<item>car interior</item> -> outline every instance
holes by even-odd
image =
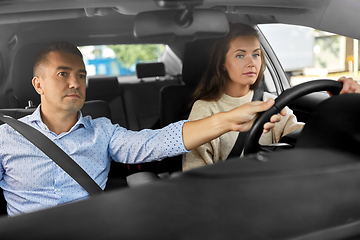
[[[285,147],[272,146],[264,150],[273,153],[261,158],[256,152],[260,150],[257,144],[261,131],[251,133],[253,145],[245,145],[251,151],[245,161],[229,161],[176,176],[182,169],[182,156],[170,157],[160,161],[132,165],[112,162],[105,197],[98,197],[13,218],[6,218],[6,200],[0,195],[0,236],[19,239],[30,233],[32,239],[48,239],[50,232],[60,232],[52,224],[42,231],[35,231],[36,224],[46,224],[47,219],[56,219],[62,230],[54,239],[72,236],[90,239],[100,238],[147,239],[234,239],[236,235],[241,239],[354,239],[360,236],[359,185],[355,182],[359,179],[358,150],[351,147],[359,141],[355,125],[349,123],[346,128],[336,128],[324,134],[327,130],[314,123],[308,129],[290,134],[281,140]],[[177,121],[187,119],[191,109],[190,98],[208,64],[213,43],[228,32],[228,22],[240,22],[252,25],[259,31],[261,44],[266,56],[267,66],[262,84],[265,91],[278,96],[292,87],[272,47],[258,28],[258,24],[284,23],[312,27],[358,39],[360,35],[359,16],[360,5],[354,0],[305,0],[301,1],[259,0],[245,1],[195,0],[191,1],[159,0],[54,1],[50,0],[20,1],[0,1],[0,113],[18,119],[33,112],[40,103],[40,98],[31,84],[34,59],[40,48],[50,41],[65,40],[78,46],[124,44],[166,44],[182,62],[181,74],[171,74],[165,62],[136,63],[136,74],[130,83],[117,76],[87,76],[86,101],[82,111],[84,115],[109,118],[112,122],[130,130],[158,129]],[[317,122],[321,113],[323,118],[332,117],[338,111],[352,111],[348,119],[359,119],[358,112],[344,109],[343,105],[351,106],[358,98],[349,98],[333,105],[325,91],[339,92],[339,85],[323,81],[318,86],[308,85],[307,89],[296,88],[291,96],[284,96],[286,105],[278,107],[290,106],[300,122]],[[142,172],[151,173],[164,180],[136,187],[129,187],[129,176]],[[334,118],[333,126],[347,117]],[[258,162],[273,162],[276,166],[263,164]],[[340,236],[330,235],[339,229]],[[120,232],[117,226],[119,222],[123,224]],[[314,137],[313,132],[323,131]],[[260,121],[268,121],[264,115]],[[202,201],[206,198],[214,201]]]

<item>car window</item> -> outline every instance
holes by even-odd
[[[358,41],[351,38],[346,37],[306,27],[283,24],[260,24],[259,27],[273,49],[289,79],[291,86],[304,82],[317,79],[337,79],[342,76],[347,76],[359,80],[360,76],[358,73],[358,59],[355,58],[358,54]],[[355,45],[355,52],[353,47]]]
[[[181,61],[172,51],[167,45],[159,44],[120,44],[118,45],[101,45],[81,46],[79,48],[83,55],[87,71],[89,77],[94,76],[115,76],[120,77],[136,76],[136,63],[157,62],[164,62],[166,71],[167,74],[174,75],[181,73]]]
[[[267,89],[268,92],[272,94],[277,95],[277,93],[276,88],[274,83],[274,79],[272,75],[269,70],[269,69],[268,65],[264,72],[264,77],[265,85]]]

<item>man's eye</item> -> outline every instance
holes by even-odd
[[[86,78],[87,77],[83,74],[79,74],[78,77],[84,79],[82,78]]]
[[[57,75],[62,76],[66,76],[68,74],[65,72],[61,72]]]

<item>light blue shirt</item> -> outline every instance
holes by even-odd
[[[94,179],[101,188],[105,188],[110,166],[111,159],[128,164],[134,164],[162,159],[166,157],[178,155],[187,152],[184,146],[182,136],[182,127],[185,121],[178,122],[158,130],[143,130],[138,132],[128,130],[117,125],[113,125],[109,119],[105,118],[92,119],[88,116],[83,117],[79,111],[78,121],[69,132],[65,132],[58,135],[50,131],[42,121],[40,115],[40,107],[38,107],[33,114],[25,117],[20,120],[36,128],[59,146],[81,167]],[[7,209],[9,216],[29,212],[70,202],[88,197],[88,193],[65,172],[40,150],[8,125],[4,124],[0,128],[0,186],[4,191],[4,195],[7,202]]]

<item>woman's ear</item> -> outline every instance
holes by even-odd
[[[42,95],[43,94],[43,90],[41,84],[40,77],[36,76],[34,76],[32,80],[32,84],[34,88],[39,95]]]

